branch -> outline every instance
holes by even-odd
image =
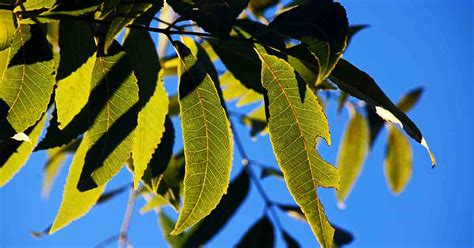
[[[127,235],[133,212],[135,204],[136,197],[136,193],[133,188],[133,185],[131,188],[129,197],[126,210],[122,224],[120,231],[118,243],[118,247],[121,248],[125,247],[125,244],[129,244],[128,240],[127,239]]]

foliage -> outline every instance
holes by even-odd
[[[73,156],[57,216],[45,233],[52,234],[84,215],[93,207],[124,191],[127,186],[103,194],[107,183],[125,166],[130,171],[134,187],[130,198],[141,196],[148,201],[140,212],[155,210],[159,217],[163,234],[171,247],[193,247],[203,245],[213,238],[229,220],[246,198],[252,180],[265,202],[265,211],[243,235],[237,247],[273,246],[276,232],[280,232],[287,247],[299,247],[298,241],[279,222],[277,210],[308,223],[321,247],[336,247],[352,241],[352,235],[330,223],[318,195],[318,187],[334,188],[340,206],[346,200],[361,171],[366,157],[377,136],[384,126],[388,128],[387,148],[384,169],[390,191],[400,195],[412,175],[412,150],[407,136],[391,123],[399,124],[406,134],[427,149],[434,167],[435,160],[420,130],[406,114],[417,102],[423,90],[419,88],[409,92],[396,106],[385,94],[373,78],[342,57],[354,35],[369,26],[365,25],[350,25],[344,7],[332,0],[282,2],[271,0],[212,0],[208,1],[158,0],[105,0],[77,1],[51,0],[45,1],[27,0],[14,3],[2,2],[0,12],[0,187],[4,186],[24,166],[31,153],[46,150],[49,158],[45,166],[42,195],[46,197],[67,158]],[[316,147],[323,139],[331,146],[330,128],[324,107],[333,97],[323,99],[322,94],[337,96],[339,114],[346,105],[351,117],[339,147],[337,166],[333,166],[320,155]],[[252,138],[268,134],[279,167],[264,165],[247,157],[232,120],[234,116],[250,128]],[[283,179],[297,205],[284,205],[271,200],[260,183],[263,178],[274,176]],[[229,185],[235,143],[236,151],[243,159],[243,169]],[[180,118],[183,147],[175,147],[175,129],[170,118]],[[168,95],[163,83],[174,76],[178,78],[177,94]],[[237,102],[236,108],[250,105],[255,107],[247,113],[237,113],[228,109],[230,102]],[[168,205],[180,212],[176,222],[161,210]],[[159,20],[156,16],[169,16],[170,7],[179,15],[175,20]],[[164,34],[157,48],[150,33]],[[165,28],[150,28],[153,19],[165,23]],[[158,57],[170,43],[175,50],[166,56]],[[259,169],[261,176],[257,177],[254,169]],[[125,229],[119,240],[126,238]]]

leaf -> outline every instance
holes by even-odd
[[[81,173],[81,177],[77,186],[80,191],[90,190],[104,184],[112,178],[122,167],[129,158],[132,150],[134,133],[133,132],[137,124],[138,104],[138,91],[137,80],[133,74],[132,67],[128,59],[116,42],[111,48],[107,56],[97,58],[94,67],[92,74],[92,89],[88,106],[89,110],[89,131],[83,136],[88,136],[88,151],[85,160],[85,165]]]
[[[397,195],[401,193],[404,189],[408,183],[411,177],[412,173],[412,163],[413,163],[411,146],[408,140],[398,129],[394,127],[389,128],[385,160],[384,165],[385,176],[387,180],[389,187],[393,194]]]
[[[14,36],[15,32],[16,29],[14,20],[15,20],[13,13],[11,11],[7,10],[0,9],[0,51],[2,51],[9,47]]]
[[[337,159],[337,167],[339,171],[340,182],[340,186],[336,193],[338,204],[339,206],[343,207],[344,203],[362,170],[363,165],[368,152],[369,142],[369,129],[365,118],[352,108],[351,113],[352,116],[344,133],[340,146]]]
[[[266,102],[269,110],[268,123],[272,146],[290,192],[309,220],[310,225],[320,244],[324,247],[331,247],[334,230],[329,223],[326,217],[322,206],[318,199],[316,190],[317,186],[330,187],[337,187],[339,183],[337,169],[324,161],[319,155],[315,147],[317,138],[322,137],[330,144],[329,127],[324,113],[315,96],[308,86],[299,84],[293,69],[287,62],[274,56],[260,52],[262,63],[262,83],[267,92]]]
[[[332,74],[331,80],[337,84],[339,88],[345,91],[353,96],[363,100],[373,108],[378,115],[387,121],[399,124],[406,132],[406,133],[416,141],[425,147],[431,158],[433,167],[436,163],[435,159],[429,148],[425,139],[418,128],[401,110],[396,107],[378,86],[374,80],[366,73],[360,70],[345,60],[341,59],[334,70]]]
[[[168,202],[163,196],[159,195],[156,195],[148,201],[147,202],[139,211],[139,213],[143,215],[144,214],[156,208],[158,208],[158,209],[167,204],[168,204]]]
[[[37,143],[43,129],[46,118],[44,114],[43,117],[33,126],[29,128],[25,131],[29,138],[31,142],[23,141],[24,142],[11,139],[0,141],[0,188],[10,181],[13,177],[25,164],[33,151],[34,147]]]
[[[179,82],[179,96],[186,169],[184,181],[184,196],[183,205],[179,217],[172,235],[177,235],[199,221],[210,213],[218,204],[222,196],[226,192],[229,180],[232,161],[232,137],[228,120],[220,101],[219,95],[211,78],[205,71],[204,66],[196,57],[197,50],[192,52],[183,44],[175,41],[174,45],[181,60],[178,70],[180,75]]]
[[[346,41],[348,30],[348,22],[345,10],[340,3],[329,0],[321,0],[317,1],[311,1],[307,3],[299,5],[280,14],[269,24],[269,28],[291,38],[300,40],[318,59],[319,71],[317,85],[321,82],[329,75],[341,56],[346,46]]]
[[[169,97],[168,115],[170,116],[174,116],[179,115],[179,104],[178,95],[176,94]]]
[[[20,25],[17,30],[14,37],[10,48],[8,66],[4,73],[0,86],[0,97],[9,107],[7,119],[13,128],[19,133],[24,131],[38,121],[46,110],[52,93],[55,82],[53,75],[54,69],[54,64],[52,54],[45,36],[40,26],[36,25]]]
[[[297,241],[287,232],[283,230],[282,232],[283,238],[286,244],[286,247],[291,248],[297,248],[301,247]]]
[[[334,244],[335,244],[340,247],[341,246],[346,245],[352,243],[352,242],[354,239],[353,235],[348,231],[343,229],[343,228],[333,225],[334,229],[335,229],[334,240]]]
[[[263,134],[261,135],[268,133],[267,122],[265,115],[265,106],[266,105],[262,104],[261,105],[252,111],[246,116],[241,117],[241,122],[249,126],[250,128],[250,134],[252,138],[254,138],[259,134]]]
[[[120,32],[124,28],[128,25],[132,23],[135,19],[139,17],[154,5],[157,10],[163,6],[163,1],[147,0],[132,0],[129,2],[121,2],[117,6],[113,8],[114,10],[111,14],[105,17],[106,20],[111,20],[111,23],[108,29],[105,39],[105,49],[107,50],[113,43],[115,38]]]
[[[57,0],[25,0],[27,1],[22,1],[21,5],[17,6],[14,10],[14,12],[28,11],[39,10],[48,9],[52,8],[56,1]]]
[[[250,10],[255,14],[258,16],[263,15],[265,10],[276,5],[281,1],[277,0],[250,0],[249,5]]]
[[[402,111],[406,113],[411,110],[418,101],[424,91],[424,87],[419,87],[412,90],[405,94],[398,102],[397,107]],[[370,128],[371,140],[371,145],[374,143],[377,136],[382,128],[384,124],[384,120],[378,115],[369,107],[366,107],[367,114]]]
[[[179,211],[180,201],[180,196],[182,192],[185,168],[185,164],[184,151],[181,151],[172,157],[167,166],[166,169],[159,178],[157,183],[153,190],[158,194],[164,197],[174,209],[174,210]]]
[[[361,31],[371,26],[367,25],[352,25],[350,26],[349,26],[347,38],[347,47],[350,44],[354,36]]]
[[[236,246],[237,248],[256,247],[260,247],[264,248],[267,247],[272,248],[274,245],[274,229],[272,224],[266,215],[258,220],[245,234],[244,236],[239,242]]]
[[[132,157],[134,164],[134,188],[137,189],[140,181],[155,150],[158,146],[165,130],[165,118],[168,112],[168,96],[163,85],[162,75],[160,72],[160,65],[153,41],[149,33],[143,30],[134,29],[127,31],[124,41],[124,49],[130,55],[131,61],[134,66],[134,71],[138,80],[140,109],[133,144]]]
[[[193,227],[186,238],[185,247],[200,247],[204,245],[222,230],[222,229],[235,213],[248,195],[250,187],[250,180],[248,175],[245,170],[242,170],[234,180],[230,184],[227,194],[222,197],[222,199],[217,206],[204,220]]]
[[[82,192],[77,189],[77,185],[82,171],[85,164],[85,159],[89,145],[89,135],[85,135],[75,155],[71,164],[64,188],[64,190],[61,204],[53,223],[49,233],[50,235],[63,228],[73,221],[82,217],[95,205],[105,188],[105,184],[97,188],[84,192]]]
[[[49,10],[40,14],[40,16],[44,17],[73,16],[81,16],[89,14],[96,11],[100,7],[102,0],[75,1],[68,1],[59,1]]]
[[[164,213],[164,211],[161,211],[159,215],[160,225],[162,233],[167,243],[173,248],[178,248],[183,247],[183,243],[185,242],[187,236],[186,233],[184,233],[177,235],[170,235],[175,225],[175,223],[169,216]]]
[[[272,168],[266,167],[261,170],[261,173],[260,178],[262,179],[270,176],[274,176],[281,179],[284,179],[283,173],[279,170]]]
[[[226,72],[222,74],[219,78],[222,87],[224,88],[222,92],[224,100],[227,101],[238,100],[236,105],[239,107],[257,102],[263,100],[263,96],[253,90],[249,89],[242,85],[240,81],[236,79],[230,71],[226,71]]]
[[[91,74],[96,58],[95,54],[96,48],[93,33],[88,24],[84,22],[74,21],[63,19],[60,23],[59,48],[60,46],[60,60],[57,77],[58,84],[55,94],[55,102],[57,111],[58,125],[59,129],[64,129],[82,109],[87,103],[89,96],[91,84]]]
[[[173,9],[177,13],[185,20],[190,19],[194,21],[203,29],[208,32],[216,34],[222,37],[228,36],[235,21],[239,15],[248,5],[248,0],[215,0],[211,1],[189,0],[172,0],[167,2]]]
[[[48,158],[46,163],[43,169],[43,179],[41,195],[44,198],[48,198],[56,178],[70,154],[75,152],[80,144],[80,140],[75,140],[69,144],[61,147],[51,149],[46,151]]]

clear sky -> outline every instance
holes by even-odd
[[[375,246],[412,247],[472,247],[474,234],[472,224],[473,192],[472,188],[473,118],[473,40],[474,6],[471,0],[343,0],[351,24],[371,24],[370,28],[357,35],[344,57],[372,75],[393,101],[397,101],[406,91],[421,85],[427,89],[420,102],[409,115],[419,126],[437,156],[438,166],[431,170],[429,158],[423,148],[413,142],[414,160],[413,176],[405,192],[396,197],[389,192],[383,173],[383,162],[386,133],[381,134],[350,197],[345,210],[336,208],[334,192],[327,190],[319,190],[329,218],[332,222],[352,232],[356,240],[349,246],[358,247]],[[44,152],[33,155],[27,164],[13,180],[0,190],[0,247],[93,247],[105,238],[118,233],[127,202],[127,194],[123,194],[105,205],[96,207],[85,217],[52,236],[34,240],[28,232],[43,229],[51,223],[59,206],[67,170],[63,170],[48,200],[40,199],[42,170],[45,158]],[[245,231],[263,212],[263,203],[253,187],[251,193],[242,207],[218,236],[209,243],[208,247],[226,247],[236,244]],[[129,238],[136,247],[166,247],[157,223],[156,215],[152,213],[141,216],[136,211],[130,229]],[[238,130],[243,138],[250,157],[275,166],[275,162],[267,136],[261,137],[255,143],[248,138],[246,127],[238,126]],[[321,146],[323,158],[334,163],[342,129],[347,124],[347,113],[338,119],[335,114],[335,103],[328,106],[333,144],[330,148]],[[308,226],[280,213],[280,219],[291,234],[299,240],[303,247],[315,247],[316,242]],[[275,179],[265,179],[264,186],[274,200],[290,203],[291,199],[282,181]],[[124,170],[109,185],[110,189],[130,182],[130,174]],[[165,84],[170,92],[176,92],[176,82],[171,80]],[[239,159],[236,153],[233,176],[240,170]],[[278,233],[276,243],[278,247],[285,247]],[[139,199],[138,208],[145,202]]]

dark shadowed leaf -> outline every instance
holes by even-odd
[[[347,38],[347,46],[349,46],[351,42],[355,35],[364,29],[365,29],[371,26],[368,25],[353,25],[349,26]]]
[[[1,51],[9,47],[14,36],[15,32],[16,29],[14,20],[15,20],[13,13],[9,10],[6,10],[0,9],[0,31],[0,43],[0,51]]]
[[[370,76],[357,68],[342,58],[334,70],[332,74],[331,80],[337,84],[339,88],[356,97],[364,101],[371,106],[378,115],[387,121],[401,125],[408,135],[426,148],[431,158],[432,164],[434,166],[436,162],[434,157],[429,149],[425,139],[416,125],[398,108],[389,99]]]
[[[272,224],[268,217],[265,215],[258,220],[244,235],[236,246],[238,248],[258,247],[261,248],[273,248],[274,244],[274,229]]]
[[[284,178],[283,175],[283,174],[280,170],[268,167],[261,169],[261,173],[260,178],[262,178],[262,179],[267,177],[272,176],[282,179]]]
[[[231,28],[239,14],[248,6],[248,0],[171,0],[166,2],[173,8],[173,10],[179,14],[185,19],[189,19],[193,20],[206,31],[221,36],[226,36],[231,32]]]
[[[301,247],[299,243],[287,232],[283,230],[282,234],[283,236],[284,242],[285,240],[286,246],[288,248],[297,248]]]

